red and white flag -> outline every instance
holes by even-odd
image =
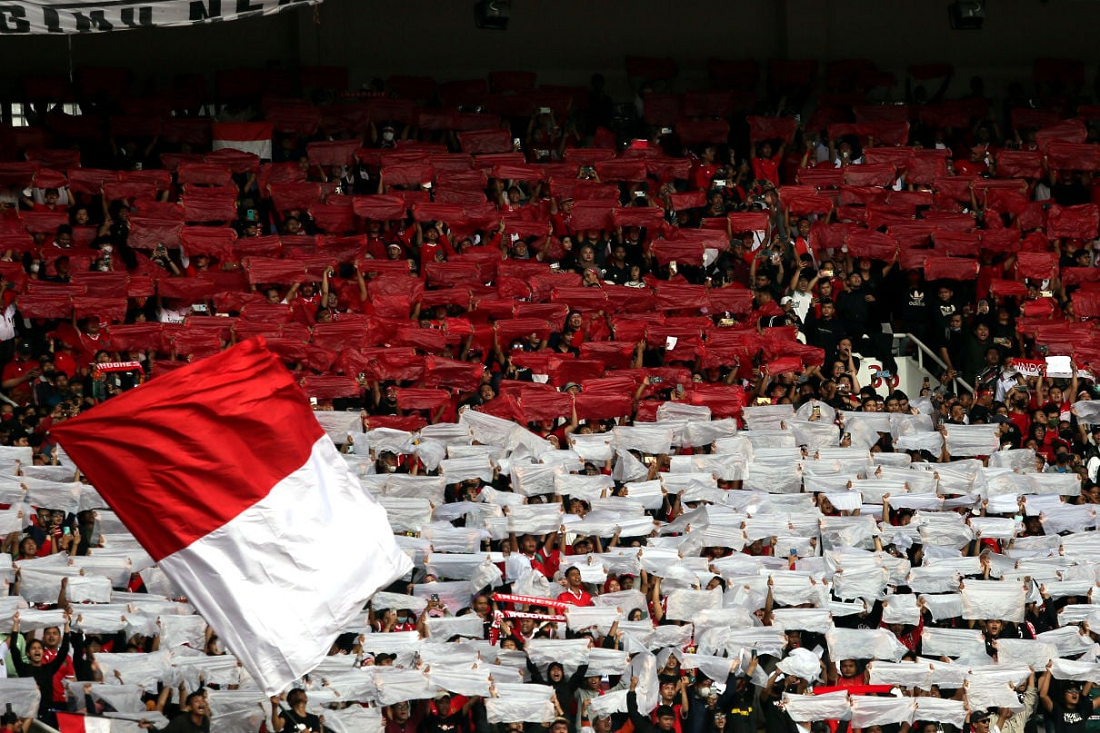
[[[260,338],[161,376],[53,429],[54,436],[169,578],[173,580],[265,691],[274,695],[319,664],[340,631],[359,615],[371,594],[412,570],[411,561],[397,546],[384,510],[361,486],[315,418],[304,393]]]
[[[273,125],[269,122],[234,122],[230,123],[212,123],[212,149],[216,151],[225,148],[230,148],[254,154],[265,160],[271,160],[273,151]]]
[[[135,725],[133,721],[98,717],[67,713],[57,713],[58,728],[61,733],[113,733],[125,730],[132,730]]]

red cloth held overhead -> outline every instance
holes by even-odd
[[[1096,238],[1100,224],[1100,208],[1094,204],[1086,204],[1063,207],[1053,203],[1047,212],[1048,216],[1047,220],[1048,224],[1047,231],[1047,236],[1090,240]]]
[[[749,132],[751,142],[773,139],[778,139],[784,141],[791,137],[796,129],[797,123],[793,117],[776,117],[748,116]]]

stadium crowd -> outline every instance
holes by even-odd
[[[228,104],[214,120],[171,98],[112,99],[109,85],[87,76],[80,116],[65,114],[45,99],[27,105],[31,125],[1,132],[10,162],[2,163],[0,373],[0,527],[11,562],[0,617],[5,633],[1,731],[72,725],[71,713],[112,717],[112,730],[481,733],[867,731],[1100,731],[1100,611],[1094,613],[1100,456],[1099,341],[1090,319],[1100,315],[1098,108],[1081,102],[1073,62],[1036,64],[1037,103],[1013,87],[999,110],[976,79],[966,99],[944,99],[950,67],[911,67],[905,104],[868,105],[866,92],[887,83],[870,63],[830,65],[806,123],[798,113],[820,70],[792,62],[771,67],[765,101],[751,101],[745,65],[714,66],[717,92],[661,93],[667,63],[633,58],[634,104],[615,106],[596,77],[590,90],[537,86],[533,75],[514,72],[444,86],[404,77],[340,99],[293,98],[280,86],[253,104]],[[177,367],[258,335],[288,364],[365,490],[377,495],[417,571],[377,595],[323,665],[282,696],[267,700],[50,437],[50,427]],[[927,346],[943,365],[922,384],[899,391],[895,358]],[[264,143],[272,139],[270,162],[236,148]],[[857,378],[863,361],[879,366],[869,385]]]

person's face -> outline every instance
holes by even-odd
[[[858,273],[855,272],[850,275],[849,280],[849,285],[851,289],[859,289],[863,283],[862,276]]]
[[[585,683],[589,690],[598,690],[600,687],[601,678],[597,676],[590,676],[585,678]]]
[[[280,300],[279,296],[278,291],[273,289],[269,289],[266,293],[266,299],[269,304],[277,304]]]
[[[673,729],[675,719],[673,716],[663,715],[658,717],[657,724],[658,729],[664,731],[669,731]]]
[[[407,702],[401,702],[393,706],[393,711],[394,717],[400,724],[408,720],[410,716],[410,704]]]
[[[634,578],[631,576],[625,576],[620,579],[620,583],[622,590],[629,590],[633,589],[634,583]]]
[[[960,330],[962,326],[962,319],[961,315],[955,314],[950,317],[949,322],[949,327],[953,330]]]
[[[564,672],[562,667],[556,665],[549,669],[549,678],[554,682],[560,682],[564,677]]]
[[[48,649],[55,649],[60,645],[62,636],[60,630],[56,627],[49,627],[43,631],[43,642]]]
[[[38,547],[36,542],[33,538],[27,537],[20,544],[20,552],[25,557],[34,557],[37,553]]]
[[[478,596],[474,601],[473,607],[475,612],[479,615],[487,614],[489,610],[489,603],[487,598],[483,596]]]
[[[835,306],[830,302],[823,302],[821,308],[822,316],[826,318],[830,318],[834,316],[835,312]]]
[[[979,340],[984,341],[988,339],[989,335],[989,330],[987,326],[981,323],[975,330],[975,335]]]
[[[581,585],[581,575],[579,570],[575,568],[571,568],[566,574],[566,578],[571,588],[579,588]]]
[[[1003,629],[1003,626],[1000,620],[991,620],[987,622],[987,629],[990,634],[995,635],[1000,634]]]
[[[520,542],[521,548],[523,553],[528,554],[534,553],[537,547],[537,539],[533,536],[529,535],[525,535]]]
[[[840,672],[843,677],[848,678],[854,677],[856,675],[858,667],[856,661],[851,659],[847,659],[840,662]]]
[[[44,655],[44,647],[41,641],[35,640],[28,645],[26,653],[32,664],[37,664],[41,663]]]

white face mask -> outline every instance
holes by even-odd
[[[383,131],[382,136],[383,140],[388,142],[393,141],[394,137],[394,131]]]
[[[101,248],[101,252],[105,254],[110,254],[113,250],[113,249],[112,245],[107,244],[109,245],[103,245]]]
[[[40,269],[40,267],[39,263],[32,263],[30,266],[30,271],[33,273],[38,273]]]
[[[698,693],[699,697],[704,698],[710,697],[711,692],[711,688],[708,686],[698,688]]]

